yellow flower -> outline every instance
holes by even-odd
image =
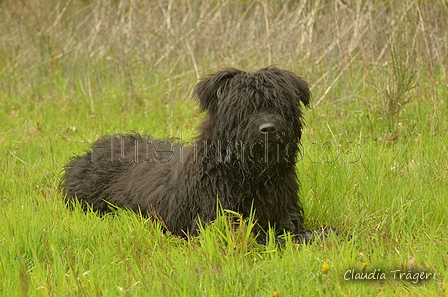
[[[278,293],[277,292],[273,292],[272,295],[274,297],[278,297]]]
[[[328,264],[322,264],[322,272],[323,274],[327,274],[330,267]]]

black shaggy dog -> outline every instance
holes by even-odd
[[[153,139],[149,136],[141,136],[137,134],[105,136],[95,143],[91,152],[74,158],[67,166],[62,185],[68,203],[78,199],[85,209],[92,209],[101,213],[109,212],[115,207],[122,207],[137,212],[158,217],[171,232],[180,236],[197,233],[197,221],[208,222],[215,220],[218,200],[222,207],[248,216],[254,211],[257,224],[257,232],[273,227],[278,233],[291,232],[297,242],[305,242],[313,238],[317,233],[305,229],[303,225],[303,210],[298,197],[299,185],[295,165],[303,127],[301,105],[309,106],[310,91],[307,83],[290,71],[269,67],[253,73],[248,73],[232,68],[226,69],[204,78],[196,85],[194,93],[198,97],[202,111],[209,111],[200,128],[200,133],[193,143],[172,145],[170,141]],[[261,231],[258,242],[264,242],[265,238]]]

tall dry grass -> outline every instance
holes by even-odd
[[[448,35],[448,5],[446,1],[284,1],[242,1],[220,0],[213,1],[197,0],[176,1],[134,0],[25,0],[21,1],[3,0],[0,4],[0,65],[2,76],[1,89],[18,94],[30,87],[28,77],[35,75],[42,85],[55,73],[63,75],[70,81],[88,86],[112,75],[123,87],[123,92],[133,98],[142,90],[149,89],[162,79],[172,82],[172,87],[191,83],[195,78],[221,67],[232,66],[253,70],[271,64],[291,69],[306,77],[313,85],[315,106],[325,102],[360,98],[370,104],[377,104],[386,116],[393,118],[399,111],[403,103],[411,97],[411,91],[421,77],[429,78],[430,84],[425,86],[426,100],[439,104],[437,88],[446,78]],[[391,94],[407,79],[397,80],[397,66],[404,70],[411,69],[412,86],[407,86],[403,96]],[[367,98],[373,95],[382,98]]]

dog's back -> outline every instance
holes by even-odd
[[[176,157],[173,152],[173,148],[167,141],[155,140],[146,135],[142,136],[138,134],[128,134],[126,135],[115,135],[105,136],[96,141],[92,148],[92,150],[81,156],[74,157],[69,164],[65,165],[65,174],[61,186],[67,196],[65,198],[67,203],[71,203],[75,201],[79,201],[84,209],[92,209],[101,213],[109,212],[114,206],[128,208],[135,211],[139,208],[125,199],[111,199],[120,192],[117,184],[133,171],[137,166],[145,168],[141,174],[147,175],[160,164],[172,162]]]

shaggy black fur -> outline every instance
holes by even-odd
[[[200,133],[193,143],[172,145],[170,141],[164,141],[136,134],[106,136],[95,143],[91,152],[75,158],[67,165],[62,185],[67,201],[79,200],[85,209],[91,208],[102,213],[111,211],[111,205],[157,216],[172,233],[182,236],[197,233],[197,221],[209,222],[215,219],[218,199],[223,209],[230,209],[247,217],[254,209],[258,227],[265,230],[272,226],[280,233],[288,231],[296,235],[296,241],[306,241],[315,235],[303,227],[303,210],[298,197],[299,186],[295,161],[299,149],[302,127],[301,105],[308,106],[310,98],[308,84],[292,72],[269,66],[251,74],[232,68],[226,69],[205,78],[196,85],[194,94],[198,97],[202,111],[209,111],[200,128]],[[262,235],[258,241],[265,241]]]

